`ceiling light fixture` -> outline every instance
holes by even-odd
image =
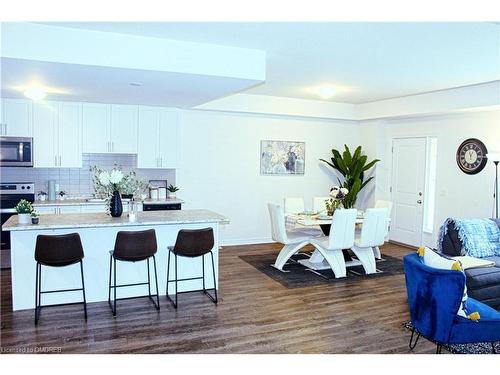
[[[36,101],[37,100],[41,100],[45,98],[47,94],[45,90],[39,87],[29,87],[24,91],[24,95],[28,98]]]
[[[323,86],[318,89],[318,93],[321,98],[324,99],[328,99],[332,97],[333,97],[336,92],[336,90],[334,87],[330,86]]]
[[[143,86],[143,83],[141,82],[130,82],[129,85],[138,87]]]

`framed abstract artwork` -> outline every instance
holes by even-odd
[[[305,169],[305,142],[286,141],[266,140],[261,140],[260,151],[260,171],[261,175],[304,175]]]

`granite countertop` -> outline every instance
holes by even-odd
[[[139,212],[135,222],[129,222],[127,214],[123,214],[120,218],[114,218],[104,213],[86,213],[55,215],[41,215],[39,224],[33,225],[34,224],[22,225],[18,224],[18,220],[17,215],[13,215],[2,225],[2,230],[7,231],[30,231],[60,229],[87,228],[113,227],[126,226],[142,226],[157,225],[190,224],[216,222],[223,224],[229,224],[229,219],[212,211],[203,209],[188,210],[156,211]]]
[[[75,199],[53,200],[46,200],[44,201],[36,200],[33,202],[33,206],[36,207],[65,206],[75,206],[98,205],[102,205],[106,202],[103,200],[89,198],[85,199]],[[144,200],[143,203],[153,204],[181,204],[185,202],[181,199],[175,198],[168,198],[165,200],[156,200],[148,199]],[[123,202],[128,202],[128,199],[123,199]],[[142,203],[139,200],[138,203]]]

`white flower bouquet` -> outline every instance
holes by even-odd
[[[342,206],[342,202],[343,200],[349,192],[349,190],[343,187],[335,186],[330,189],[330,193],[329,194],[331,198],[325,201],[325,205],[327,212],[329,216],[333,215],[334,211]]]

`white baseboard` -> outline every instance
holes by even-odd
[[[263,238],[259,238],[237,239],[233,239],[221,240],[220,243],[221,246],[226,246],[247,245],[255,244],[268,243],[273,243],[274,241],[269,237],[265,237]]]

